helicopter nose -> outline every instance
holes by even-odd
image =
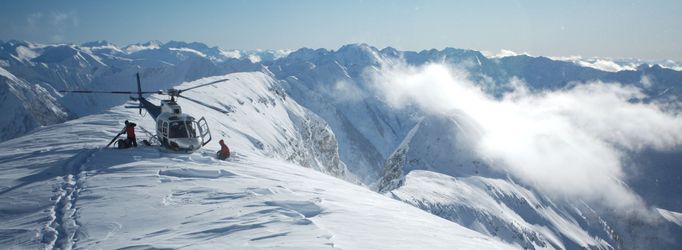
[[[180,149],[192,151],[199,149],[201,147],[201,143],[195,138],[177,138],[173,140],[178,144]]]

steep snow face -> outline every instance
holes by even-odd
[[[412,206],[334,177],[286,161],[289,155],[302,147],[306,151],[300,154],[303,163],[317,162],[329,168],[338,157],[329,152],[334,151],[333,135],[322,121],[299,106],[277,87],[277,81],[262,73],[240,73],[204,79],[184,84],[178,88],[193,86],[215,80],[229,78],[228,82],[186,92],[190,96],[231,111],[223,114],[180,99],[184,112],[206,117],[216,140],[224,137],[234,153],[228,161],[218,161],[213,156],[219,145],[212,143],[192,154],[177,154],[155,147],[142,146],[123,150],[101,148],[120,130],[121,120],[132,120],[138,123],[138,141],[148,137],[141,129],[153,130],[154,123],[150,118],[137,116],[137,110],[124,109],[119,106],[101,114],[87,116],[60,124],[43,127],[31,134],[0,143],[0,200],[0,233],[0,248],[104,248],[282,248],[305,249],[327,248],[358,249],[509,249],[513,246],[428,213]],[[304,146],[285,146],[290,143]]]
[[[479,176],[454,177],[427,171],[411,171],[405,178],[405,185],[390,192],[390,196],[414,205],[432,213],[487,235],[494,236],[508,242],[514,242],[527,249],[549,248],[562,249],[576,249],[580,248],[599,249],[673,249],[679,245],[682,228],[675,224],[678,217],[675,212],[658,209],[662,216],[658,221],[653,223],[632,218],[624,219],[596,211],[585,203],[569,203],[557,202],[537,192],[522,186],[509,179],[488,178]]]
[[[544,197],[538,196],[533,192],[511,182],[476,176],[458,178],[426,171],[412,171],[407,175],[405,184],[390,193],[395,197],[443,217],[488,235],[495,236],[510,242],[520,242],[525,249],[543,248],[568,249],[577,248],[610,249],[614,247],[601,237],[611,229],[604,225],[596,224],[597,228],[601,226],[602,235],[591,235],[581,227],[579,223],[588,223],[585,218],[573,215],[577,210],[561,210]]]
[[[320,50],[301,49],[267,67],[277,78],[286,80],[285,88],[290,95],[304,106],[310,109],[328,122],[339,140],[340,151],[342,159],[353,173],[357,175],[366,184],[375,185],[382,173],[383,162],[400,142],[402,138],[417,122],[410,112],[395,112],[373,95],[369,85],[364,80],[365,69],[378,66],[382,59],[375,48],[365,45],[348,45],[335,52]]]
[[[378,187],[379,192],[387,192],[404,184],[404,175],[414,170],[428,170],[442,173],[452,176],[500,176],[500,174],[489,167],[484,159],[478,156],[476,152],[468,147],[473,139],[478,135],[477,125],[465,115],[454,112],[447,117],[428,115],[423,117],[386,161],[384,165],[384,173]]]
[[[250,145],[246,148],[241,148],[263,153],[267,157],[290,161],[306,167],[313,168],[337,177],[349,180],[353,179],[343,163],[339,158],[337,144],[334,133],[324,121],[308,110],[302,107],[286,95],[280,83],[264,73],[255,72],[251,73],[237,73],[224,76],[211,77],[180,85],[176,88],[186,88],[216,80],[230,79],[226,82],[192,90],[184,93],[188,97],[197,99],[207,104],[225,109],[227,114],[205,116],[209,124],[220,124],[212,127],[215,140],[223,137],[228,144],[234,142],[240,145]],[[190,114],[202,114],[219,113],[188,101],[181,99],[177,101],[183,106],[183,112]]]
[[[66,121],[68,115],[63,108],[51,94],[50,91],[38,85],[32,85],[16,77],[1,67],[0,68],[0,107],[2,107],[3,113],[0,119],[0,141],[8,139],[17,134],[23,134],[36,127]]]

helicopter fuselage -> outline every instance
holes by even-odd
[[[156,134],[161,144],[165,147],[174,151],[193,152],[209,142],[211,138],[204,118],[197,120],[192,116],[182,113],[181,107],[173,100],[161,100],[160,113],[155,117],[156,125]]]
[[[140,116],[142,113],[142,109],[145,109],[155,121],[156,127],[156,137],[163,146],[173,151],[186,152],[194,152],[212,140],[208,125],[204,117],[197,120],[192,116],[182,113],[182,109],[175,100],[175,98],[183,98],[203,106],[223,113],[227,113],[227,111],[181,94],[186,91],[222,82],[228,81],[230,79],[223,79],[210,82],[184,89],[170,89],[166,91],[142,91],[140,80],[140,74],[137,72],[137,91],[111,91],[89,90],[61,90],[58,92],[67,93],[106,94],[135,94],[138,96],[130,96],[131,99],[140,103],[136,106],[125,106],[125,108],[132,108],[139,109]],[[152,94],[167,95],[171,99],[161,100],[161,106],[155,105],[143,97],[143,94]]]

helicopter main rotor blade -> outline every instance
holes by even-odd
[[[231,80],[229,79],[221,79],[223,80],[219,80],[203,84],[199,85],[184,89],[178,90],[178,93],[182,93],[182,92],[197,88],[206,86],[222,82]]]
[[[198,104],[212,109],[225,114],[225,113],[229,113],[229,112],[223,109],[210,105],[192,98],[191,98],[184,96],[178,94],[177,97],[185,98],[186,99],[190,101],[194,102]]]
[[[115,94],[138,94],[138,92],[134,91],[103,91],[83,90],[60,90],[57,92],[64,93],[96,93]],[[142,92],[139,93],[143,94],[161,94],[161,92],[157,91],[146,91]]]

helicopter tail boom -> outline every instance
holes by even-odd
[[[140,81],[140,77],[139,73],[140,72],[136,73],[137,83],[138,97],[141,101],[142,97],[143,99],[142,94],[141,85]],[[140,116],[141,115],[142,105],[140,105],[139,112]]]

